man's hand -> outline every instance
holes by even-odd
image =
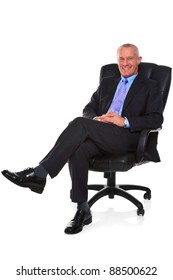
[[[107,123],[111,123],[116,125],[120,127],[124,127],[124,118],[117,114],[111,111],[110,111],[106,114],[104,114],[95,118],[96,120]]]

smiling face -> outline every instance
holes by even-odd
[[[129,44],[129,47],[128,45],[126,46],[124,45],[119,48],[117,52],[117,58],[119,70],[122,76],[125,77],[129,77],[137,73],[138,71],[138,66],[140,63],[142,59],[143,58],[139,56],[139,53],[137,47],[134,46]]]

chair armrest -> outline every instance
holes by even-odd
[[[137,161],[138,164],[142,162],[144,157],[144,154],[148,140],[150,133],[154,133],[160,131],[161,129],[162,128],[158,128],[156,129],[146,129],[142,131],[141,131],[140,135],[137,149],[137,153],[136,157]]]

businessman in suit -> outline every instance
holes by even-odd
[[[46,182],[46,178],[48,173],[52,179],[58,174],[65,164],[68,162],[72,182],[71,195],[71,200],[77,203],[77,209],[76,213],[65,229],[65,233],[70,234],[74,234],[82,231],[83,226],[92,222],[92,215],[88,203],[88,192],[87,187],[89,159],[94,156],[109,154],[120,155],[124,154],[130,149],[136,149],[141,130],[148,128],[159,128],[163,122],[161,94],[157,82],[143,77],[142,73],[138,73],[138,68],[142,59],[136,46],[132,44],[124,44],[117,49],[117,60],[119,69],[121,76],[119,79],[112,77],[104,78],[96,91],[92,96],[90,101],[83,110],[83,117],[79,117],[70,122],[69,124],[58,138],[54,146],[51,150],[39,164],[38,166],[19,172],[11,172],[7,170],[2,171],[3,175],[12,182],[20,186],[29,188],[33,191],[39,193],[43,192]],[[159,161],[159,157],[156,146],[158,139],[154,139],[152,147],[148,151],[146,155],[150,160]]]

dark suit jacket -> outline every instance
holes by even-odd
[[[122,112],[122,116],[127,118],[130,124],[130,132],[133,133],[138,132],[138,133],[144,129],[155,129],[161,127],[163,120],[163,114],[162,116],[163,109],[161,95],[159,87],[156,81],[142,77],[142,75],[138,74],[130,88],[125,100]],[[86,106],[83,111],[83,116],[92,119],[97,116],[107,113],[108,110],[114,96],[118,83],[120,79],[119,79],[113,77],[103,78],[97,90],[92,96],[90,102]],[[160,159],[156,148],[157,144],[157,133],[154,133],[151,138],[145,154],[146,159],[154,161],[160,161]]]

